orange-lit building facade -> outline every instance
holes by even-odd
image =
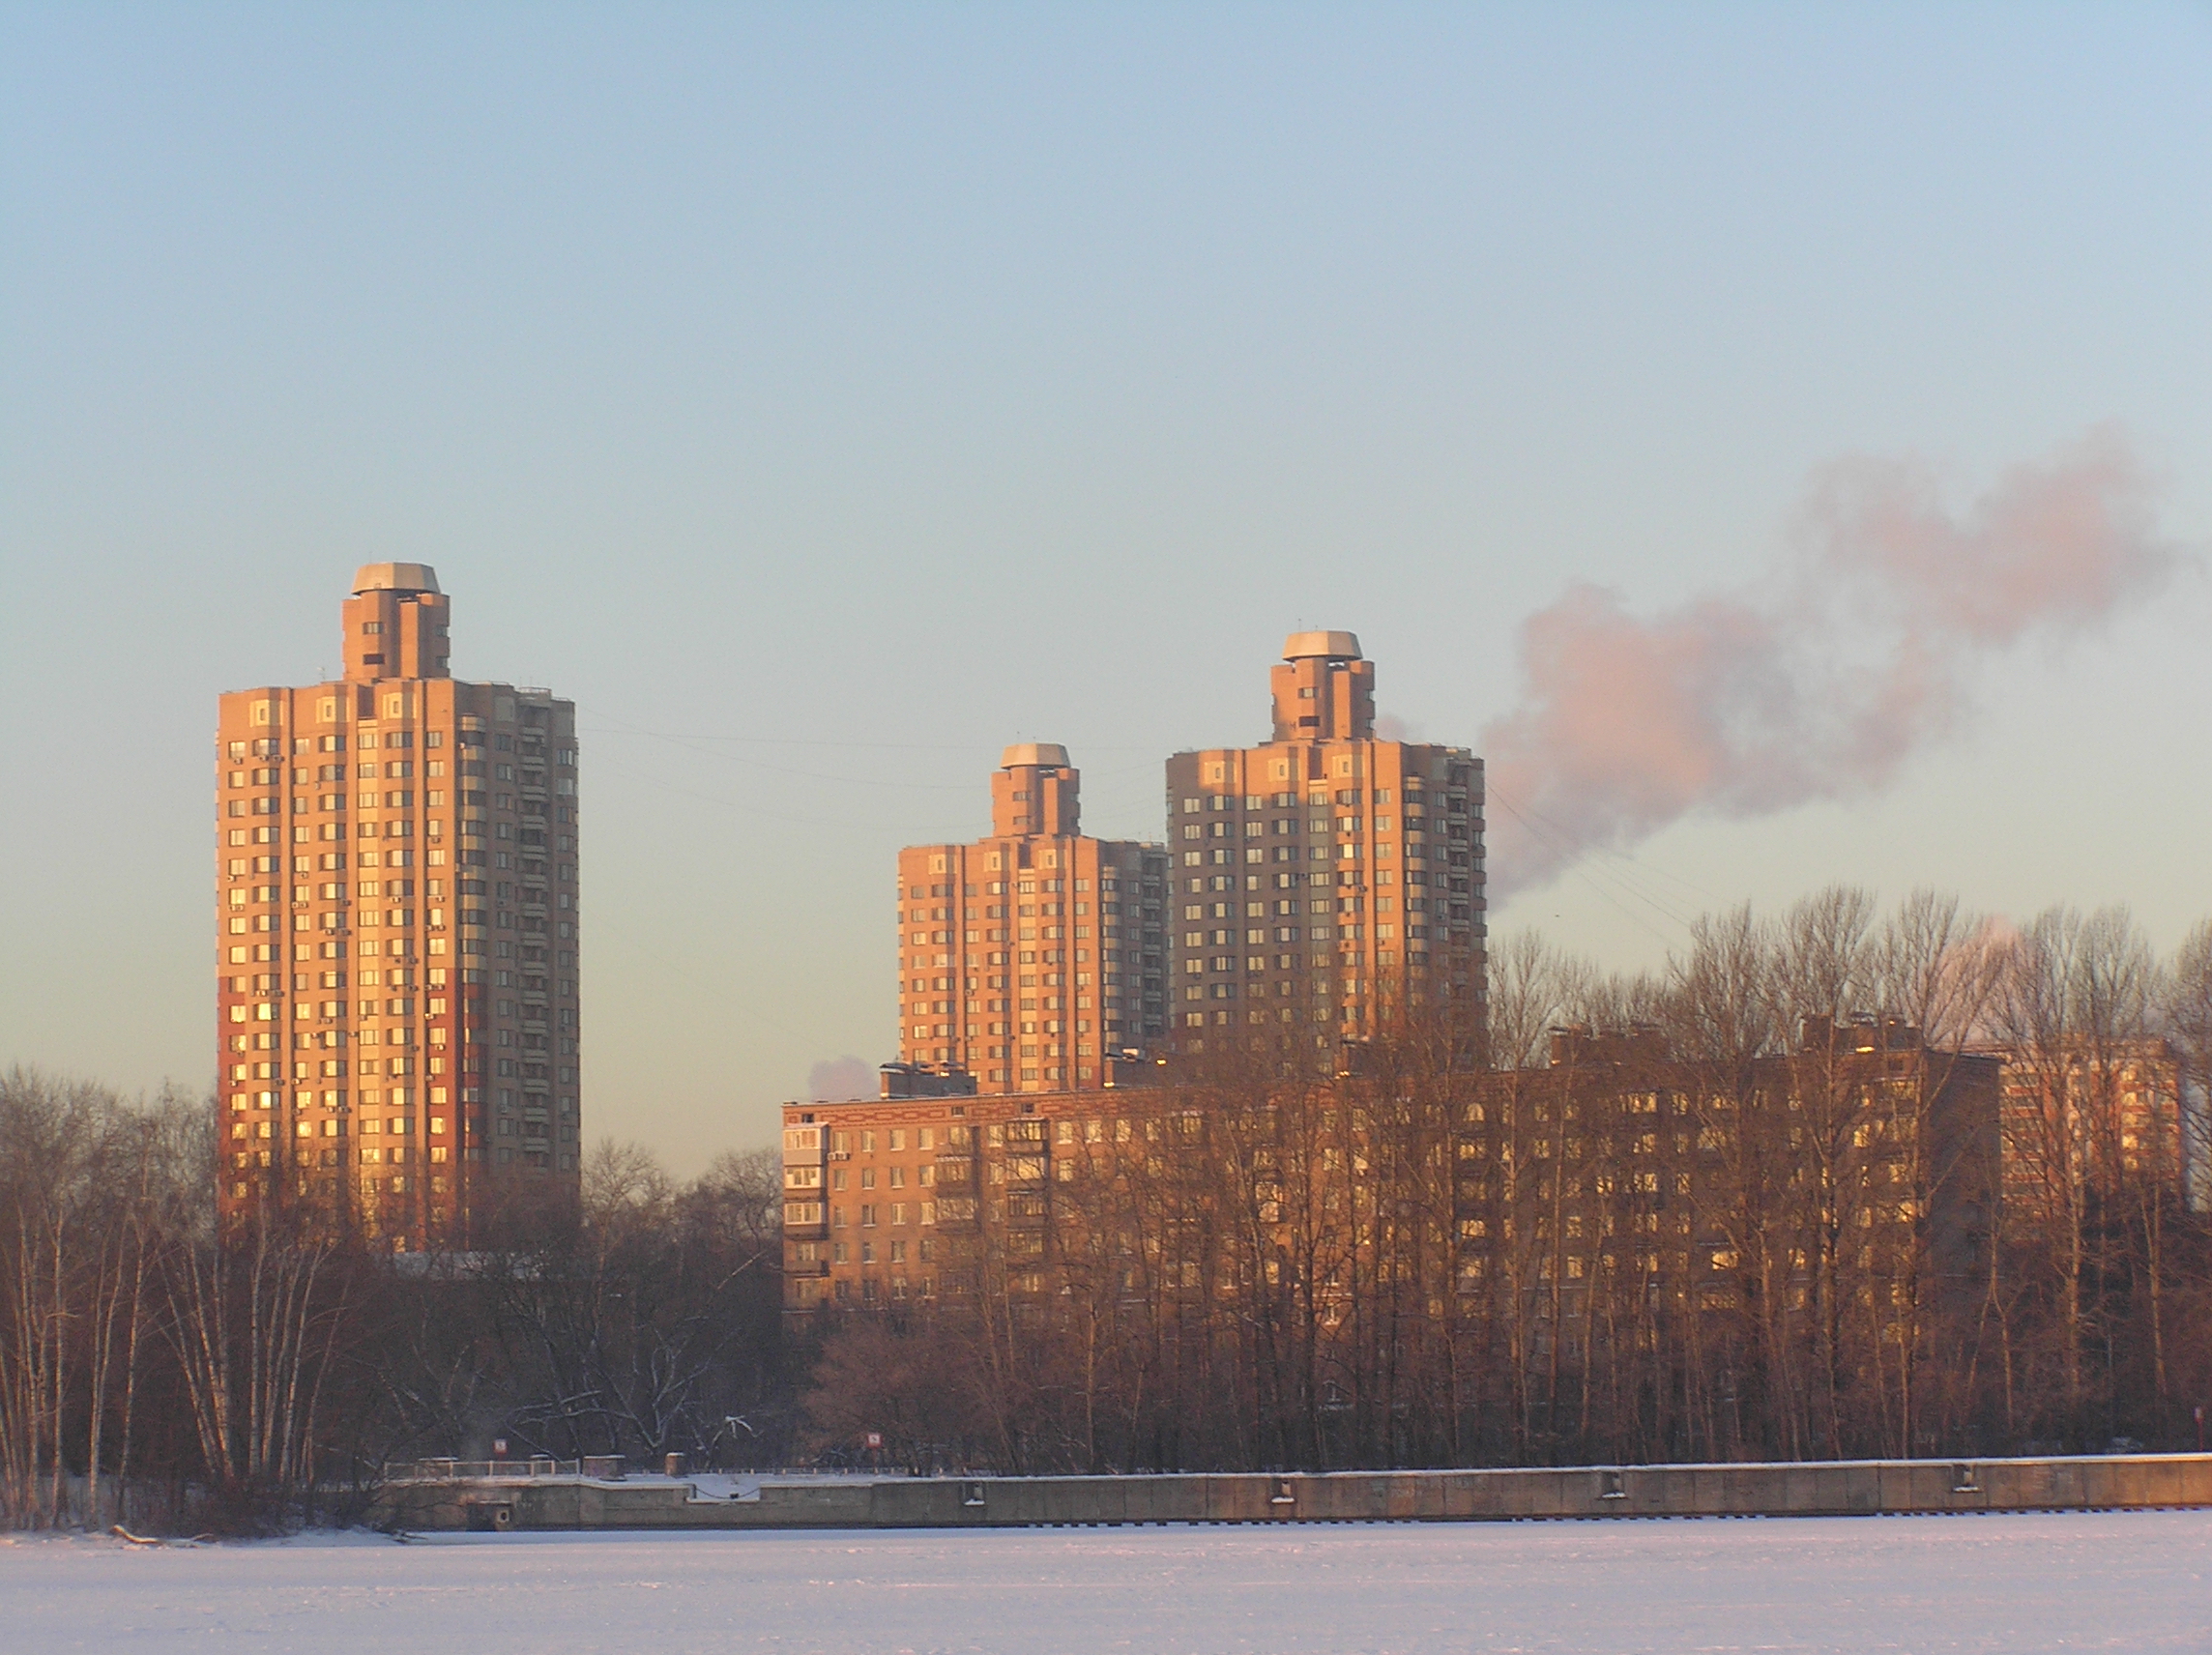
[[[1142,1318],[1166,1305],[1182,1314],[1305,1282],[1324,1330],[1350,1316],[1354,1291],[1396,1294],[1402,1309],[1579,1359],[1606,1338],[1650,1339],[1653,1320],[1683,1310],[1736,1313],[1775,1290],[1792,1314],[1838,1309],[1889,1325],[1902,1310],[1961,1312],[1983,1288],[1997,1215],[1999,1065],[1994,1057],[1931,1052],[1908,1024],[1869,1020],[1840,1028],[1809,1022],[1801,1047],[1727,1076],[1672,1055],[1655,1032],[1556,1031],[1548,1067],[1426,1074],[1400,1097],[1354,1074],[1316,1086],[1247,1070],[1233,1079],[1015,1096],[933,1096],[784,1105],[785,1311],[976,1311],[987,1298],[1018,1324],[1103,1295]],[[1787,1219],[1770,1208],[1774,1181],[1798,1189],[1823,1180],[1849,1245],[1837,1245],[1811,1206]],[[1773,1255],[1760,1262],[1743,1250],[1755,1220]],[[1841,1150],[1819,1149],[1807,1120],[1828,1127]]]
[[[1087,837],[1080,830],[1079,774],[1058,743],[1009,746],[991,781],[992,833],[975,843],[912,846],[899,852],[897,904],[901,1062],[924,1068],[966,1070],[984,1093],[1091,1089],[1114,1084],[1115,1068],[1158,1041],[1166,1030],[1165,853],[1157,846]]]
[[[873,1102],[788,1104],[783,1109],[783,1221],[785,1311],[800,1316],[830,1306],[849,1308],[935,1307],[945,1298],[971,1303],[985,1253],[982,1149],[996,1127],[1002,1145],[1009,1121],[1022,1133],[1043,1130],[1045,1118],[1032,1114],[1041,1098],[1004,1094],[889,1099]],[[1041,1169],[1037,1177],[1017,1187],[1016,1195],[1035,1198],[1038,1244],[1043,1245],[1047,1189]],[[1002,1210],[1005,1200],[1004,1161],[998,1196]]]
[[[1185,1088],[1141,1085],[1036,1094],[916,1097],[787,1104],[783,1110],[784,1310],[794,1318],[830,1310],[975,1313],[987,1302],[1002,1306],[1016,1323],[1034,1324],[1053,1311],[1077,1274],[1110,1274],[1109,1298],[1132,1298],[1139,1284],[1123,1273],[1145,1269],[1198,1306],[1208,1301],[1219,1277],[1224,1230],[1242,1234],[1209,1208],[1219,1165],[1207,1137],[1206,1102]],[[1172,1258],[1161,1255],[1162,1229],[1177,1234]],[[1207,1263],[1186,1284],[1186,1266]]]
[[[1484,991],[1486,927],[1482,764],[1467,748],[1383,740],[1375,735],[1375,674],[1350,631],[1310,631],[1292,635],[1272,675],[1272,733],[1265,745],[1178,753],[1167,762],[1171,956],[1170,1021],[1179,1050],[1193,1051],[1232,1030],[1269,1035],[1280,1046],[1324,1051],[1372,1033],[1392,1014],[1478,1009]]]
[[[578,800],[574,706],[542,690],[451,679],[449,603],[428,565],[382,564],[362,567],[343,608],[343,677],[318,685],[240,690],[220,697],[217,741],[217,1021],[221,1211],[232,1222],[265,1211],[296,1211],[396,1252],[470,1244],[499,1208],[575,1189],[580,1140]]]
[[[2163,1036],[2098,1041],[2077,1037],[2054,1040],[2047,1048],[1991,1045],[1982,1048],[2003,1061],[2002,1160],[2004,1201],[2009,1211],[2038,1222],[2151,1188],[2204,1209],[2202,1113],[2190,1096],[2181,1052]]]

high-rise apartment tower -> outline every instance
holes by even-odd
[[[1088,1089],[1114,1084],[1116,1068],[1166,1033],[1164,901],[1167,857],[1157,845],[1089,838],[1080,832],[1079,774],[1059,743],[1010,745],[992,778],[993,833],[974,843],[917,846],[899,852],[900,1055],[905,1064],[968,1070],[983,1092]]]
[[[1273,730],[1265,745],[1179,753],[1167,760],[1173,971],[1170,1007],[1179,1049],[1192,1053],[1233,1029],[1270,1035],[1277,1045],[1324,1050],[1371,1036],[1395,1018],[1478,1010],[1484,991],[1483,765],[1467,748],[1381,739],[1375,735],[1374,668],[1350,631],[1293,633],[1272,675]]]
[[[343,609],[342,677],[313,687],[244,689],[220,697],[218,743],[217,915],[219,1194],[226,1220],[286,1210],[400,1252],[482,1240],[499,1211],[576,1188],[579,1136],[577,758],[573,705],[540,690],[451,678],[448,601],[428,565],[393,563],[363,566]]]

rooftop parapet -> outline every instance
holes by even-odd
[[[371,592],[387,591],[410,595],[439,594],[440,590],[434,568],[427,564],[391,562],[364,565],[357,569],[352,590],[356,596]]]

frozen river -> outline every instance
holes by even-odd
[[[1825,1651],[2212,1650],[2212,1512],[1241,1528],[448,1536],[402,1544],[358,1536],[322,1536],[276,1544],[142,1549],[105,1541],[26,1538],[0,1545],[0,1650],[421,1655],[744,1652],[1155,1652]]]

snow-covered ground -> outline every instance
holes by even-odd
[[[400,1544],[360,1536],[318,1536],[278,1544],[141,1549],[104,1541],[26,1539],[0,1545],[0,1651],[303,1651],[314,1655],[568,1655],[571,1652],[1298,1652],[2212,1650],[2212,1512],[2132,1514],[1089,1530],[450,1536]]]

